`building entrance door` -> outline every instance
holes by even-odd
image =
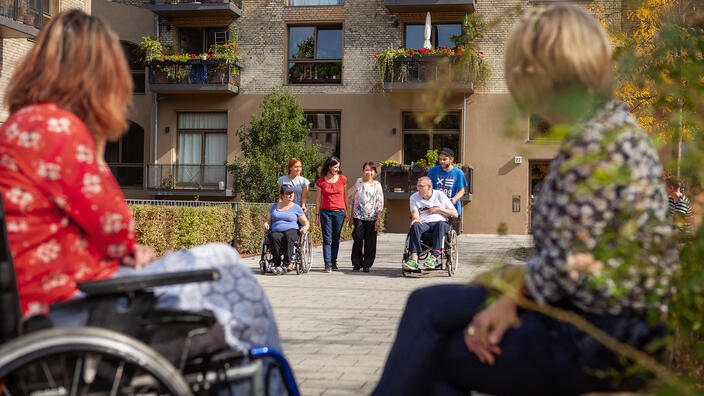
[[[533,209],[535,203],[541,188],[541,185],[547,174],[551,161],[552,160],[530,160],[529,163],[529,198],[529,219],[528,230],[531,234],[531,225]]]

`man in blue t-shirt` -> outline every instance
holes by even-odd
[[[444,193],[451,201],[455,205],[458,215],[461,214],[462,207],[461,204],[461,199],[465,192],[468,185],[463,172],[452,165],[454,158],[454,151],[445,147],[439,151],[438,161],[440,165],[435,166],[431,168],[427,175],[432,181],[434,190],[438,190]],[[455,229],[459,234],[459,220],[453,224]]]

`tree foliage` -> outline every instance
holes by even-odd
[[[253,202],[275,202],[278,196],[278,186],[276,182],[279,177],[287,173],[286,165],[291,156],[301,159],[303,167],[303,176],[311,180],[315,180],[317,169],[322,163],[323,159],[319,153],[319,146],[305,147],[305,138],[310,132],[310,125],[306,124],[303,109],[288,89],[277,87],[265,97],[261,106],[262,114],[253,114],[249,126],[243,125],[236,132],[241,144],[244,159],[236,158],[227,168],[235,175],[234,191],[241,194],[243,200]]]

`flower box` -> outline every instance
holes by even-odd
[[[413,192],[417,191],[416,185],[419,178],[427,175],[429,169],[428,167],[412,166],[409,173],[409,187],[408,191]]]
[[[408,168],[404,166],[381,167],[381,182],[384,192],[408,192],[409,174]]]

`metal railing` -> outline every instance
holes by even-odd
[[[148,63],[149,69],[149,84],[213,85],[227,85],[239,87],[239,70],[241,66],[240,62],[223,59],[212,59],[206,60],[196,59],[192,59],[185,62],[163,61],[152,61]]]
[[[120,187],[135,188],[143,188],[144,172],[144,164],[140,163],[131,164],[121,163],[110,163],[108,165],[115,178],[120,186]]]
[[[192,4],[198,4],[202,5],[215,4],[226,4],[231,3],[235,4],[238,8],[242,9],[242,0],[151,0],[151,5],[169,5]]]
[[[168,164],[164,165],[160,164],[147,164],[147,189],[154,190],[226,190],[227,171],[224,165],[179,164]]]
[[[49,12],[43,0],[2,0],[0,3],[0,16],[12,19],[23,24],[34,27],[40,30],[44,23],[44,15]]]
[[[386,72],[384,78],[384,82],[402,83],[413,82],[446,81],[459,82],[472,82],[467,71],[457,62],[457,57],[453,56],[422,56],[414,55],[406,57],[399,57],[394,59],[392,65]]]

